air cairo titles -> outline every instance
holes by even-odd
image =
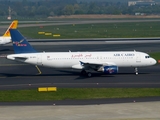
[[[133,53],[116,53],[114,54],[113,55],[113,56],[117,56],[118,57],[123,56],[128,57],[126,56],[131,57],[136,55]]]
[[[115,57],[123,57],[121,56],[126,57],[132,57],[136,55],[133,53],[116,53],[112,55]],[[73,58],[78,57],[76,58],[83,57],[92,57],[92,54],[72,54],[71,57]]]
[[[72,58],[79,57],[77,58],[82,57],[92,57],[92,54],[72,54],[71,56]]]

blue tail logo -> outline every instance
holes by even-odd
[[[21,43],[25,40],[24,39],[20,40],[20,42],[11,42],[17,46],[27,46],[27,44],[23,44]]]
[[[23,36],[24,35],[20,35],[22,34],[16,29],[10,29],[10,32],[13,45],[14,51],[16,54],[25,53],[36,53],[37,52],[28,42]]]

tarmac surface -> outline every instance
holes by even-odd
[[[130,68],[122,68],[120,69],[118,74],[116,75],[106,75],[101,73],[93,72],[93,77],[88,78],[84,76],[80,76],[80,71],[70,70],[64,69],[66,70],[47,68],[43,68],[39,67],[43,74],[39,75],[37,70],[34,66],[24,65],[11,65],[9,66],[1,66],[0,73],[0,90],[6,90],[11,89],[9,90],[20,89],[28,89],[49,86],[55,86],[59,88],[147,88],[159,88],[160,86],[160,80],[159,82],[160,74],[160,65],[156,65],[151,67],[145,68],[139,68],[139,75],[135,75],[134,73],[134,69]]]
[[[39,21],[41,22],[36,21],[32,23],[28,21],[24,21],[26,22],[20,21],[18,22],[20,23],[24,22],[22,23],[24,24],[19,24],[18,27],[26,27],[41,26],[39,25],[44,26],[48,26],[55,25],[53,26],[58,25],[63,25],[78,24],[85,24],[100,23],[119,23],[134,22],[159,22],[160,20],[160,19],[132,19],[128,20],[122,19],[123,20],[117,19],[118,20],[113,20],[105,19],[107,20],[103,19],[102,20],[96,19],[92,19],[88,20],[82,19],[78,20],[74,19],[76,20],[67,20],[51,21],[49,22],[45,21],[47,22],[43,22]],[[10,25],[2,25],[1,24],[0,29],[5,28],[6,28]],[[9,22],[8,24],[10,24]],[[28,24],[25,24],[26,23]]]
[[[47,106],[0,106],[0,119],[5,120],[58,120],[107,120],[159,120],[160,118],[160,102],[138,102],[134,101],[131,103],[127,103],[111,104],[91,105],[62,106],[53,105]]]

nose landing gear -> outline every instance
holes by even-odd
[[[139,68],[135,67],[135,74],[138,75],[138,69]]]

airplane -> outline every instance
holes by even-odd
[[[6,31],[3,36],[0,36],[0,45],[2,45],[7,44],[12,42],[11,39],[11,38],[10,34],[9,29],[16,29],[17,27],[18,21],[16,20],[14,20],[10,25]]]
[[[104,52],[106,51],[100,52],[70,52],[72,51],[66,52],[38,52],[31,46],[23,35],[16,29],[10,29],[11,36],[13,44],[13,46],[15,54],[13,54],[7,55],[7,59],[26,63],[31,64],[37,66],[41,66],[53,68],[59,68],[63,69],[68,68],[81,70],[81,74],[90,77],[93,75],[90,71],[104,72],[102,73],[107,74],[114,74],[118,73],[118,68],[121,67],[131,67],[135,68],[135,73],[137,76],[138,72],[138,67],[142,67],[151,66],[156,64],[156,60],[150,57],[147,53],[135,51],[116,51]]]

